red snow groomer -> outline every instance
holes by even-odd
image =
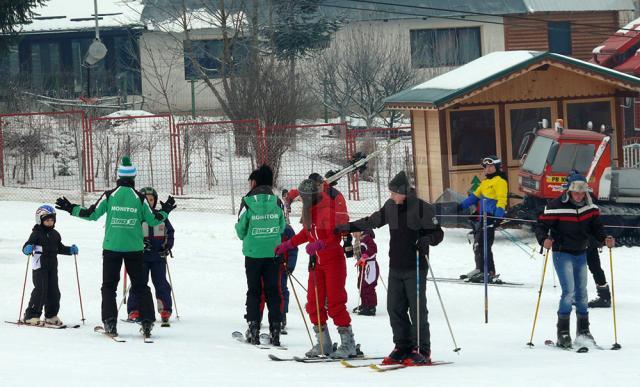
[[[537,129],[527,134],[522,141],[519,151],[522,162],[518,178],[519,190],[525,194],[523,202],[511,208],[507,216],[526,219],[536,219],[548,201],[557,197],[561,194],[567,176],[572,170],[576,170],[586,176],[593,193],[594,202],[600,207],[602,222],[607,225],[640,227],[640,170],[637,165],[633,168],[617,168],[613,166],[610,138],[607,134],[586,130],[566,129],[562,128],[562,120],[558,120],[554,129]],[[608,227],[607,232],[617,238],[620,244],[630,246],[640,245],[640,230]]]

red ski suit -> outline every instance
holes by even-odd
[[[316,253],[317,258],[316,262],[315,273],[310,272],[309,277],[306,309],[311,321],[314,325],[318,325],[314,278],[317,278],[318,299],[320,303],[320,323],[325,326],[327,319],[327,313],[331,317],[335,325],[344,327],[351,325],[351,319],[346,307],[347,297],[345,286],[347,273],[346,268],[346,259],[341,244],[341,237],[333,232],[336,225],[347,223],[349,219],[345,199],[335,188],[332,193],[322,192],[320,201],[311,207],[311,226],[309,230],[304,229],[290,239],[295,247],[306,242],[314,242],[322,239],[326,247]],[[328,303],[325,309],[325,299]]]

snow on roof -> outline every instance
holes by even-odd
[[[591,11],[612,11],[635,10],[635,5],[633,0],[554,0],[522,0],[525,6],[530,13],[541,12],[555,12],[572,11],[576,12]]]
[[[453,70],[414,87],[413,90],[428,89],[458,90],[472,85],[499,72],[526,61],[540,54],[540,52],[534,51],[501,51],[488,54]]]
[[[34,9],[35,16],[31,23],[22,25],[22,32],[33,32],[59,30],[67,30],[90,29],[95,27],[94,12],[94,3],[90,0],[49,0],[42,6]],[[113,27],[140,24],[140,16],[143,6],[139,0],[98,0],[98,12],[99,18],[98,22],[100,27]]]
[[[631,30],[640,30],[640,18],[638,18],[633,20],[623,27],[619,29],[616,33],[619,34],[625,34],[629,32]]]

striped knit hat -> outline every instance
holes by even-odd
[[[137,173],[137,169],[133,166],[129,157],[124,155],[119,166],[117,174],[119,178],[135,178]]]

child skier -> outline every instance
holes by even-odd
[[[377,246],[374,240],[375,236],[373,230],[367,230],[363,232],[353,232],[354,236],[353,240],[360,243],[359,250],[357,246],[354,247],[355,255],[360,251],[359,258],[356,256],[359,273],[357,286],[360,291],[360,296],[361,304],[352,310],[356,314],[368,316],[374,316],[376,313],[377,299],[376,288],[379,275],[379,266],[376,259],[377,250]]]
[[[245,270],[248,288],[246,299],[246,319],[248,323],[248,329],[246,333],[246,341],[252,344],[259,344],[260,326],[260,299],[263,286],[269,311],[269,324],[271,343],[276,346],[280,346],[281,314],[280,310],[281,302],[279,288],[279,274],[280,266],[273,251],[281,241],[281,235],[285,228],[285,221],[284,214],[277,198],[272,192],[273,172],[268,166],[264,165],[250,175],[250,181],[251,191],[243,198],[244,210],[240,215],[235,228],[237,235],[243,242],[243,253],[245,257]]]
[[[69,247],[62,244],[60,234],[54,229],[56,221],[56,211],[51,205],[42,205],[36,210],[35,217],[36,223],[29,238],[23,246],[22,250],[25,255],[33,254],[32,269],[32,277],[34,286],[23,320],[25,324],[34,325],[48,324],[55,325],[64,325],[57,315],[60,307],[59,302],[61,297],[58,285],[57,260],[57,254],[72,255],[78,254],[78,248],[75,244]],[[44,323],[40,319],[44,305],[45,317]]]
[[[589,194],[590,189],[584,176],[579,173],[575,172],[568,176],[564,191],[560,197],[551,201],[540,215],[536,228],[536,237],[538,241],[545,249],[553,251],[553,262],[562,290],[558,311],[557,334],[557,345],[569,349],[572,345],[570,333],[570,316],[574,303],[576,307],[577,326],[576,340],[580,339],[595,342],[589,328],[587,296],[587,261],[586,252],[589,247],[591,237],[610,248],[614,247],[615,241],[613,237],[606,235],[600,219],[598,207],[593,203]]]
[[[318,182],[311,179],[305,179],[298,188],[303,204],[303,229],[291,239],[280,244],[275,251],[279,255],[306,242],[306,253],[311,256],[306,309],[316,333],[317,342],[306,354],[307,358],[328,355],[334,358],[346,358],[356,356],[357,351],[349,314],[346,307],[347,295],[345,288],[346,274],[346,260],[340,243],[342,238],[333,232],[335,225],[348,222],[348,214],[343,195],[334,195],[335,190],[327,192]],[[332,351],[332,342],[326,324],[329,315],[333,319],[341,338],[341,344],[336,351]]]
[[[144,242],[144,268],[145,276],[147,283],[150,273],[155,290],[158,311],[160,315],[162,323],[167,324],[172,313],[172,308],[171,287],[167,280],[166,274],[167,262],[167,257],[173,246],[174,240],[174,229],[167,218],[163,223],[150,228],[146,221],[142,223]],[[138,321],[140,316],[138,294],[132,293],[128,301],[127,307],[129,320]],[[158,195],[155,189],[151,187],[145,187],[140,190],[141,194],[145,195],[147,202],[152,209],[156,208]]]

